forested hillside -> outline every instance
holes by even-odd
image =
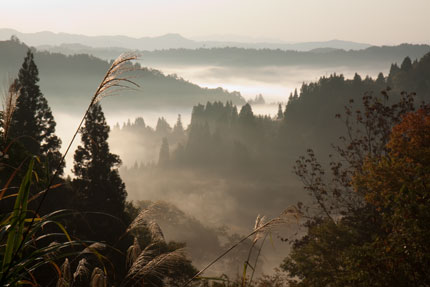
[[[307,51],[297,50],[293,48],[288,50],[280,49],[258,48],[229,46],[208,48],[209,47],[201,47],[197,49],[184,49],[186,48],[150,50],[146,49],[141,50],[145,63],[152,64],[191,65],[207,65],[237,67],[292,66],[323,67],[335,67],[364,68],[362,67],[382,68],[394,62],[401,62],[407,55],[412,59],[418,59],[430,51],[430,45],[424,45],[402,44],[394,46],[374,46],[351,50],[347,49],[324,48],[325,46]],[[115,58],[119,53],[133,50],[122,48],[97,48],[75,44],[64,44],[60,46],[39,46],[41,50],[71,55],[84,53],[109,60]]]
[[[21,1],[3,1],[0,7],[0,275],[0,286],[65,287],[430,287],[430,0],[398,1],[293,0],[165,1],[154,0],[90,1]]]
[[[249,49],[229,47],[223,48],[201,49],[194,50],[180,49],[175,49],[151,51],[144,52],[145,58],[148,63],[171,63],[193,65],[211,65],[245,67],[278,66],[299,66],[322,67],[330,67],[343,66],[356,68],[370,66],[374,68],[381,68],[392,63],[402,61],[407,55],[412,59],[418,59],[430,51],[430,45],[419,45],[404,44],[396,46],[374,46],[360,50],[323,49],[305,52],[301,51],[293,51],[262,49]]]
[[[286,106],[280,106],[276,117],[255,115],[249,103],[239,108],[231,103],[209,102],[205,105],[198,105],[193,108],[191,122],[187,129],[183,127],[180,118],[173,128],[163,119],[159,119],[155,130],[145,124],[143,119],[139,119],[122,127],[114,129],[113,138],[132,138],[131,142],[135,150],[152,151],[152,157],[135,157],[135,165],[122,169],[121,173],[128,185],[131,197],[138,198],[144,195],[152,198],[157,195],[181,201],[178,192],[184,197],[206,190],[212,190],[215,194],[228,196],[241,212],[245,219],[251,217],[257,207],[252,205],[258,202],[258,206],[270,206],[273,210],[277,206],[283,206],[306,199],[306,195],[300,192],[298,179],[291,172],[296,160],[310,148],[327,159],[329,154],[334,153],[332,145],[340,142],[338,137],[346,135],[347,127],[345,121],[335,117],[343,113],[346,106],[352,111],[361,107],[363,98],[375,97],[388,104],[399,101],[403,91],[416,91],[415,102],[430,99],[430,87],[428,78],[430,66],[430,53],[413,63],[406,57],[400,66],[393,64],[389,75],[385,76],[381,74],[375,79],[357,75],[352,79],[345,79],[341,74],[322,78],[317,82],[303,85],[300,90],[292,94]],[[239,213],[236,209],[237,225],[241,222]],[[163,157],[163,163],[156,164]],[[162,143],[169,148],[161,148]],[[267,190],[263,195],[260,190]]]
[[[109,66],[108,62],[85,54],[66,56],[62,54],[35,51],[35,61],[40,69],[40,85],[52,107],[56,110],[66,110],[70,112],[81,112],[80,108],[86,104],[89,96],[93,94],[103,75]],[[127,100],[120,97],[112,97],[106,100],[106,108],[125,109],[145,109],[169,106],[182,107],[190,107],[200,102],[213,101],[232,101],[237,104],[241,104],[245,102],[238,92],[229,93],[221,88],[215,89],[202,88],[175,76],[166,76],[162,72],[141,67],[135,63],[135,71],[130,76],[142,87],[134,91],[126,92]],[[15,76],[18,71],[20,62],[29,47],[15,39],[14,41],[0,41],[0,77],[5,79]]]
[[[15,79],[9,85],[0,124],[1,209],[10,211],[2,217],[1,284],[21,282],[23,278],[49,286],[85,285],[89,282],[113,282],[127,287],[150,281],[154,286],[182,286],[198,272],[190,260],[199,267],[227,248],[236,251],[221,259],[213,272],[227,273],[225,281],[241,271],[236,262],[245,259],[243,277],[235,282],[248,280],[247,266],[259,272],[266,266],[272,267],[282,262],[283,280],[292,286],[343,286],[353,282],[361,286],[386,286],[405,286],[412,282],[424,287],[429,278],[428,210],[429,105],[430,91],[430,53],[415,61],[406,56],[400,64],[392,64],[388,75],[379,74],[375,79],[356,74],[351,80],[335,74],[304,85],[291,94],[286,105],[279,104],[276,116],[255,115],[251,104],[238,105],[228,98],[194,105],[189,126],[184,126],[180,114],[173,127],[161,116],[154,129],[147,125],[142,117],[114,127],[111,142],[121,143],[135,160],[135,164],[120,168],[121,158],[110,151],[108,126],[98,99],[107,96],[103,87],[94,96],[79,128],[81,142],[74,154],[73,169],[74,178],[62,177],[64,164],[60,151],[61,141],[55,134],[56,121],[39,84],[39,72],[33,51],[29,49]],[[134,78],[122,78],[131,68],[140,69],[128,63],[134,56],[123,56],[112,63],[101,85],[106,88],[133,85]],[[102,67],[106,62],[87,56],[52,55],[43,53],[38,56],[46,61],[46,67],[59,74],[62,70],[47,60],[58,57],[55,63],[66,63],[69,59],[77,74],[87,59]],[[260,229],[266,223],[258,214],[253,232],[243,238],[238,235],[247,231],[256,214],[263,212],[271,219],[266,224],[288,226],[275,236],[276,254],[271,254],[262,245],[272,229]],[[143,68],[147,80],[192,85],[182,80]],[[266,280],[281,280],[279,272],[258,281],[262,287]],[[198,285],[217,278],[199,278],[191,283]],[[9,47],[26,48],[16,40],[7,42]],[[169,236],[184,242],[165,240],[160,224]],[[258,257],[261,252],[269,256],[275,265]],[[186,258],[183,247],[187,245],[194,250]],[[61,102],[68,106],[76,97]]]

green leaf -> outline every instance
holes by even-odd
[[[23,239],[23,233],[27,210],[28,200],[32,179],[33,170],[34,162],[34,157],[30,161],[28,169],[25,176],[22,181],[19,190],[17,197],[15,201],[13,213],[12,214],[10,226],[8,232],[8,236],[3,259],[2,269],[2,273],[5,272],[12,260],[13,256],[17,249]]]

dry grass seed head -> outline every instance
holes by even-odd
[[[141,248],[138,241],[137,237],[134,237],[134,243],[127,249],[126,262],[126,268],[129,269],[133,264],[136,260],[141,252]]]
[[[301,212],[298,208],[294,206],[291,206],[287,208],[278,216],[265,223],[260,224],[260,225],[261,226],[256,229],[257,233],[264,233],[269,232],[278,227],[291,222],[292,221],[298,221],[302,217],[302,213]]]
[[[80,254],[86,254],[90,253],[99,252],[105,250],[107,248],[106,244],[100,243],[101,242],[97,242],[93,243],[84,249]]]
[[[152,220],[154,220],[156,216],[162,207],[163,202],[155,202],[150,205],[146,208],[140,211],[139,213],[129,226],[126,232],[129,232],[135,229],[141,228],[143,227],[147,227],[148,223]]]
[[[139,228],[146,227],[147,225],[147,221],[149,217],[151,211],[149,209],[145,209],[141,211],[132,222],[127,229],[126,232],[130,232]]]
[[[73,281],[76,283],[84,284],[88,281],[90,274],[89,268],[88,267],[88,263],[86,259],[84,258],[82,258],[79,262],[75,272],[73,275]]]
[[[149,261],[145,260],[145,254],[141,254],[130,269],[128,273],[124,284],[122,285],[129,286],[133,286],[133,282],[141,280],[145,280],[145,278],[153,277],[154,278],[162,279],[168,271],[178,266],[184,260],[185,256],[183,249],[178,249],[172,252],[162,254],[156,257]],[[141,252],[144,253],[145,251]]]
[[[253,242],[255,243],[256,242],[261,238],[264,236],[264,232],[262,232],[258,231],[265,223],[265,216],[262,216],[258,215],[256,219],[254,227],[254,231],[256,231],[258,232],[255,235]]]
[[[58,281],[56,286],[59,287],[70,287],[72,284],[72,279],[70,263],[67,257],[61,267],[60,266],[61,276]]]
[[[6,140],[8,135],[10,126],[12,121],[12,117],[16,107],[16,103],[19,96],[19,91],[17,79],[9,85],[9,87],[8,91],[5,91],[3,97],[3,134],[4,140]]]
[[[106,287],[107,285],[107,278],[103,270],[97,267],[95,267],[93,271],[91,276],[90,287]]]
[[[130,61],[137,60],[138,56],[134,53],[124,53],[117,58],[112,64],[98,88],[92,100],[92,103],[96,103],[104,97],[112,95],[116,93],[120,90],[129,89],[133,89],[140,86],[138,84],[131,80],[129,76],[125,77],[122,77],[122,74],[136,70],[134,66],[130,64]]]
[[[148,229],[151,235],[152,242],[165,242],[164,234],[163,233],[159,225],[154,221],[150,221],[148,225]]]

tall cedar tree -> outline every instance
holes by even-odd
[[[39,177],[37,190],[43,189],[58,167],[58,173],[60,176],[63,172],[64,163],[60,167],[61,157],[60,149],[61,141],[55,134],[55,128],[56,124],[50,108],[38,85],[38,69],[34,61],[33,52],[29,49],[17,77],[9,88],[9,92],[18,95],[16,101],[9,102],[9,111],[12,111],[10,121],[4,122],[3,119],[0,125],[9,132],[2,135],[0,142],[0,148],[7,155],[0,157],[0,185],[2,188],[6,186],[6,182],[13,178],[9,185],[9,190],[4,194],[9,195],[16,193],[16,188],[19,184],[27,169],[18,167],[25,163],[29,157],[35,155],[40,159],[41,164],[36,164],[35,171]],[[46,199],[39,212],[43,213],[52,211],[54,209],[67,207],[67,196],[64,192],[60,195],[59,190],[64,190],[65,186],[61,186],[56,192],[50,194]],[[0,206],[0,210],[12,210],[15,198],[11,197],[8,199],[2,200]],[[40,198],[31,203],[31,208],[38,206]],[[57,177],[53,183],[58,183],[63,180]],[[11,176],[14,172],[18,172],[15,177]]]
[[[110,153],[107,141],[110,128],[106,123],[104,115],[100,105],[95,103],[90,110],[86,118],[85,124],[81,130],[81,140],[84,146],[79,146],[76,151],[74,157],[74,166],[73,171],[76,176],[73,185],[77,194],[77,202],[76,206],[79,210],[89,212],[98,212],[108,214],[118,218],[112,222],[113,219],[109,216],[105,215],[101,217],[93,216],[86,216],[93,235],[87,234],[88,230],[84,231],[85,237],[90,236],[91,239],[112,241],[119,237],[122,224],[117,221],[124,218],[124,211],[126,195],[125,186],[118,173],[118,167],[121,162],[119,156]]]
[[[41,92],[38,83],[39,79],[38,74],[38,69],[34,61],[33,52],[29,49],[22,65],[19,71],[18,76],[14,83],[17,87],[19,94],[17,101],[10,128],[9,138],[18,141],[26,151],[32,154],[41,157],[43,162],[46,162],[50,171],[54,172],[61,159],[61,154],[59,150],[61,145],[61,141],[55,134],[56,123],[53,116],[47,101]],[[63,165],[58,173],[62,174]]]

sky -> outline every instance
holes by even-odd
[[[188,38],[227,40],[234,38],[240,40],[300,42],[307,41],[323,41],[337,39],[380,45],[384,44],[415,43],[423,43],[430,44],[430,0],[214,0],[79,0],[69,1],[47,0],[16,0],[1,2],[0,17],[0,28],[11,28],[23,32],[50,31],[89,35],[125,35],[135,37],[158,36],[168,33],[178,33]]]

